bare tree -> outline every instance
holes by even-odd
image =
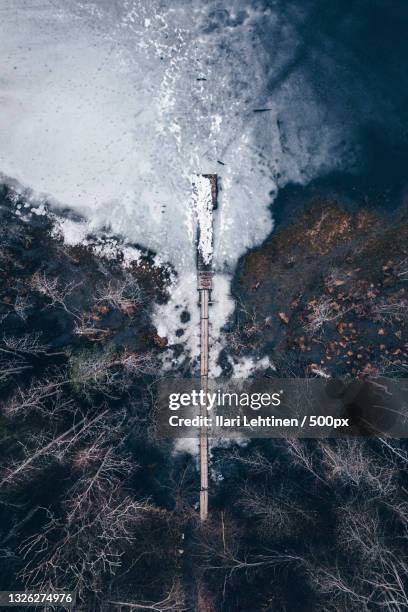
[[[310,568],[312,582],[317,587],[318,591],[328,596],[329,602],[339,606],[337,610],[351,610],[368,612],[376,608],[389,610],[391,612],[404,612],[408,607],[408,595],[405,587],[408,575],[408,567],[405,561],[398,558],[391,553],[386,552],[382,557],[379,564],[371,566],[367,564],[363,566],[363,572],[348,572],[346,568],[337,565],[329,568]]]
[[[232,332],[225,332],[225,336],[229,346],[234,352],[239,353],[243,350],[247,350],[255,347],[258,336],[265,324],[260,321],[256,309],[249,309],[241,302],[239,301],[237,321]]]
[[[61,433],[51,430],[38,432],[28,437],[24,442],[20,442],[20,456],[9,461],[2,468],[2,475],[0,486],[9,485],[15,486],[39,473],[47,462],[64,459],[72,449],[89,436],[95,436],[98,431],[106,434],[111,432],[111,424],[107,417],[109,411],[106,409],[93,416],[83,416],[72,406],[74,423]]]
[[[101,352],[86,351],[81,354],[72,356],[70,360],[70,379],[73,386],[86,396],[93,392],[100,392],[112,398],[115,393],[115,389],[121,392],[132,382],[135,377],[154,372],[154,359],[152,353],[135,353],[128,350],[120,352],[109,351]]]
[[[37,413],[45,417],[55,416],[58,412],[62,412],[63,407],[72,403],[72,399],[63,397],[63,387],[66,383],[62,375],[52,378],[45,378],[38,380],[33,380],[28,387],[23,387],[17,386],[12,396],[0,403],[0,408],[3,414],[10,418],[18,417],[23,419],[30,415]]]
[[[268,459],[264,454],[257,449],[250,453],[243,455],[237,447],[233,447],[227,457],[228,462],[233,461],[240,463],[252,473],[256,474],[261,473],[273,475],[273,462]],[[214,458],[213,462],[217,460]]]
[[[277,540],[283,537],[295,534],[303,526],[311,523],[311,514],[303,509],[290,495],[286,490],[276,491],[271,495],[266,489],[260,490],[248,484],[241,491],[239,505],[244,511],[254,522],[256,530],[261,540]]]
[[[122,312],[130,316],[134,314],[136,310],[143,302],[141,289],[139,283],[128,273],[122,278],[109,279],[106,283],[99,286],[96,291],[96,303],[104,303],[113,307],[118,308]]]
[[[172,585],[170,589],[162,599],[155,602],[151,602],[147,601],[143,602],[130,602],[110,600],[108,603],[131,610],[150,610],[156,612],[182,612],[188,609],[185,604],[185,595],[183,590],[179,581],[175,581]]]
[[[74,333],[78,336],[84,337],[93,342],[97,342],[105,340],[110,336],[112,332],[109,328],[97,327],[95,323],[95,316],[91,313],[81,313],[76,320],[74,326]]]
[[[84,283],[81,282],[72,281],[62,284],[58,278],[51,278],[44,272],[36,271],[31,278],[31,287],[50,300],[50,305],[54,306],[57,305],[63,308],[64,311],[73,316],[79,316],[67,307],[67,302],[70,295]]]
[[[297,464],[305,469],[318,480],[326,485],[328,484],[321,476],[318,472],[318,469],[316,453],[312,453],[310,449],[307,445],[307,441],[289,437],[285,439],[288,448],[288,452]]]
[[[374,305],[372,309],[373,316],[378,322],[391,324],[396,323],[402,323],[408,321],[408,300],[400,295],[395,295],[387,298],[383,298]]]
[[[207,521],[201,528],[197,536],[198,550],[201,562],[202,571],[222,570],[225,574],[225,579],[230,578],[237,572],[254,570],[263,567],[270,567],[301,562],[302,558],[296,555],[282,553],[265,547],[263,552],[253,553],[242,545],[242,528],[230,517],[225,514],[222,510],[218,516],[214,515],[211,521]]]
[[[39,342],[41,334],[37,332],[32,332],[19,336],[3,335],[1,340],[0,351],[15,354],[27,354],[32,355],[43,354],[47,351],[47,347]]]
[[[385,496],[391,494],[396,488],[396,468],[394,464],[375,457],[372,453],[368,453],[365,440],[349,438],[344,438],[331,443],[321,441],[320,446],[323,472],[328,482],[336,479],[360,487],[365,486]]]
[[[11,358],[5,359],[2,357],[0,357],[0,383],[7,383],[15,379],[15,377],[27,370],[31,369],[32,366],[28,365],[24,359],[17,357],[12,356]]]
[[[375,506],[368,498],[365,503],[357,504],[354,500],[338,508],[337,512],[338,518],[338,542],[341,548],[351,554],[358,554],[368,565],[374,562],[381,556],[385,543],[382,537],[381,528],[381,523],[377,503]]]
[[[135,500],[127,494],[123,486],[124,480],[135,469],[132,463],[116,454],[113,446],[107,446],[102,436],[98,436],[94,442],[77,456],[75,464],[81,475],[67,493],[63,506],[62,516],[51,516],[49,521],[40,532],[31,537],[22,545],[20,553],[27,562],[20,576],[27,583],[43,591],[52,590],[65,585],[76,592],[80,599],[87,592],[97,593],[102,589],[101,580],[106,574],[113,575],[121,565],[121,557],[124,546],[133,542],[136,537],[136,528],[145,519],[148,514],[157,511],[148,502]]]
[[[306,325],[306,330],[313,335],[323,328],[326,323],[332,322],[343,316],[349,309],[346,309],[340,306],[335,300],[322,296],[319,300],[315,300],[309,304],[310,314],[307,315],[308,322]]]
[[[28,317],[28,311],[30,307],[29,304],[29,298],[27,294],[18,293],[15,299],[14,306],[14,311],[18,316],[21,319],[25,322]]]
[[[28,361],[29,356],[56,355],[61,355],[64,353],[50,353],[45,345],[41,344],[39,340],[40,334],[35,332],[25,334],[21,336],[12,336],[4,335],[0,341],[0,382],[5,382],[12,379],[16,380],[16,376],[34,367]],[[6,413],[8,413],[7,402],[0,402],[0,407],[2,406]]]

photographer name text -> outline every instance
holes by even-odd
[[[260,415],[250,418],[245,415],[229,418],[222,415],[218,415],[211,417],[200,415],[189,418],[176,415],[169,416],[169,425],[172,427],[200,428],[204,427],[239,428],[244,427],[253,428],[264,427],[268,428],[273,427],[289,427],[293,428],[314,427],[330,427],[334,428],[343,427],[349,427],[349,418],[336,418],[330,415],[306,415],[301,419],[270,416],[265,417]]]

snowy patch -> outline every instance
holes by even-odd
[[[89,225],[85,222],[81,222],[75,221],[69,218],[58,218],[57,216],[52,233],[53,237],[62,237],[65,243],[66,244],[72,246],[79,244],[84,243],[86,238],[89,233]]]
[[[186,359],[190,360],[192,365],[198,364],[200,335],[197,283],[196,271],[174,278],[169,289],[169,299],[167,303],[156,306],[153,316],[153,322],[156,327],[159,336],[166,338],[170,346],[182,342],[184,346],[183,354],[176,360],[169,350],[164,356],[164,370],[176,370]],[[177,336],[177,330],[183,330],[183,336]],[[187,315],[187,320],[183,322],[183,313]]]
[[[129,267],[132,263],[139,263],[142,257],[142,252],[141,250],[131,246],[125,246],[122,248],[123,258],[123,263],[125,267]]]
[[[207,177],[199,175],[192,178],[193,188],[193,209],[197,226],[198,241],[197,248],[204,264],[208,265],[211,263],[213,250],[213,204],[211,180]]]
[[[261,375],[262,371],[264,371],[270,368],[274,369],[274,367],[271,363],[268,356],[258,359],[251,356],[245,356],[239,359],[230,359],[231,364],[233,368],[233,373],[232,375],[234,379],[241,379],[245,380],[251,376],[255,374]]]

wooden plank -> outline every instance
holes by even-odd
[[[208,315],[209,305],[209,289],[203,289],[200,293],[201,300],[200,311],[200,366],[201,388],[206,394],[208,390],[208,363],[209,341]],[[200,428],[200,520],[205,521],[208,517],[208,437],[206,427]],[[201,406],[201,415],[206,416],[206,404]]]
[[[204,264],[199,255],[197,259],[198,281],[198,288],[200,296],[200,374],[201,388],[206,394],[208,390],[208,370],[209,348],[209,315],[210,293],[212,286],[212,274],[211,263]],[[199,434],[200,452],[200,521],[206,521],[208,516],[208,436],[206,427],[202,427]],[[211,192],[213,204],[213,210],[217,209],[217,174],[203,175],[211,181]],[[201,416],[208,416],[205,403],[201,408]]]

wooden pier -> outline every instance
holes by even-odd
[[[212,277],[212,268],[211,261],[204,262],[198,249],[197,254],[198,286],[200,313],[200,376],[201,388],[206,394],[208,390],[208,383],[209,337],[209,308],[211,301]],[[206,427],[201,427],[199,436],[200,452],[200,520],[205,521],[208,517],[208,436]],[[212,206],[213,210],[217,208],[217,174],[201,175],[210,181],[211,188]],[[207,416],[206,406],[204,404],[201,408],[201,415]]]

